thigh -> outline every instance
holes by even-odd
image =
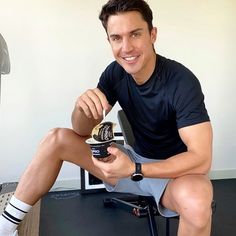
[[[86,170],[95,176],[104,181],[106,181],[114,185],[117,181],[113,179],[109,179],[105,177],[101,171],[95,166],[92,160],[92,153],[89,145],[85,142],[88,137],[82,137],[75,133],[73,130],[65,128],[58,128],[51,131],[51,134],[47,135],[50,136],[46,138],[43,143],[45,143],[44,148],[45,152],[50,153],[54,155],[58,155],[62,161],[70,162],[75,164]],[[49,151],[49,149],[55,149],[57,152]],[[42,152],[42,147],[41,150]]]
[[[170,181],[167,186],[162,198],[161,202],[163,206],[178,213],[179,214],[183,213],[184,209],[197,207],[201,206],[206,207],[210,206],[213,198],[213,191],[211,182],[208,177],[209,176],[203,175],[187,175],[185,176],[179,177]]]

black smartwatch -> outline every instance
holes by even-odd
[[[136,181],[141,181],[143,179],[143,175],[141,169],[141,163],[135,163],[135,171],[131,176],[131,180]]]

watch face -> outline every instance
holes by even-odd
[[[143,175],[140,173],[134,173],[131,177],[132,180],[135,181],[139,181],[143,179]]]

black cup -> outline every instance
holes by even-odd
[[[103,142],[99,142],[93,139],[94,138],[90,138],[86,140],[86,143],[89,144],[92,152],[93,157],[98,158],[105,158],[109,156],[110,154],[107,150],[108,147],[111,146],[112,142],[114,142],[115,141],[111,140]]]

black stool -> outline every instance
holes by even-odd
[[[141,218],[146,217],[148,222],[149,230],[151,236],[158,236],[157,225],[156,226],[155,216],[160,216],[160,214],[157,209],[156,203],[153,197],[149,196],[143,196],[133,195],[135,196],[130,196],[119,198],[105,198],[104,201],[104,206],[107,207],[116,208],[116,207],[124,210],[130,213],[139,218]],[[170,236],[170,219],[174,218],[176,219],[180,218],[177,215],[176,217],[166,218],[165,219],[165,228],[166,236]]]

